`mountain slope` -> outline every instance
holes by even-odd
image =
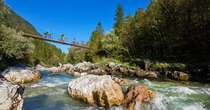
[[[35,45],[35,48],[32,56],[31,63],[34,64],[40,63],[48,65],[53,65],[64,62],[64,59],[65,55],[61,50],[57,48],[53,45],[50,44],[46,42],[41,41],[33,40],[33,44]],[[4,25],[13,29],[14,29],[19,32],[19,31],[27,33],[34,34],[38,35],[39,34],[33,26],[29,22],[25,20],[21,17],[18,15],[13,11],[5,4],[3,0],[0,0],[0,25]]]
[[[21,31],[33,34],[38,34],[38,33],[34,27],[28,22],[21,17],[17,15],[17,14],[4,4],[5,3],[1,0],[0,3],[0,23],[5,25],[5,26],[18,30],[16,31]]]

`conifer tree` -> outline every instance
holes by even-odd
[[[122,5],[119,4],[117,8],[115,18],[115,22],[114,26],[115,32],[117,36],[121,36],[119,35],[121,34],[123,30],[124,18],[124,14]]]

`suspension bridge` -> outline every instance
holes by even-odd
[[[23,37],[37,39],[38,40],[51,42],[60,44],[72,46],[86,49],[89,49],[87,46],[79,45],[78,44],[70,43],[64,41],[56,40],[48,38],[44,38],[43,36],[35,35],[27,33],[23,33]]]

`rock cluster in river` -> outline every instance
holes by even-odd
[[[34,70],[30,68],[24,67],[26,68],[20,67],[11,67],[7,68],[4,72],[0,73],[8,80],[12,82],[19,83],[17,84],[30,83],[36,81],[40,79],[40,75],[39,71]]]
[[[138,68],[130,68],[126,66],[120,64],[116,64],[116,63],[111,62],[107,64],[105,68],[105,71],[108,72],[106,73],[111,75],[114,74],[124,76],[135,76],[143,78],[153,78],[153,79],[157,78],[157,76],[155,72],[149,71],[145,71],[137,67]]]
[[[103,66],[99,66],[95,64],[88,62],[83,62],[75,65],[69,64],[67,64],[61,65],[57,67],[45,68],[47,70],[54,73],[67,73],[71,75],[77,76],[81,76],[90,74],[99,75],[116,75],[124,77],[125,76],[131,77],[134,76],[141,78],[157,79],[158,78],[169,78],[174,80],[178,80],[185,81],[189,80],[190,78],[189,74],[183,72],[175,71],[168,71],[164,72],[158,71],[154,71],[144,70],[138,67],[130,67],[120,64],[115,64],[117,63],[110,62]],[[43,70],[43,66],[38,68],[42,68]]]
[[[112,62],[108,63],[105,67],[99,67],[98,65],[88,62],[83,62],[75,65],[69,64],[67,64],[61,65],[57,67],[45,68],[49,71],[55,73],[60,73],[64,72],[75,76],[81,76],[89,74],[100,75],[113,75],[113,74],[125,76],[136,76],[144,78],[157,78],[157,76],[155,72],[147,71],[145,71],[139,68],[129,68],[126,66],[120,65],[122,64],[117,64]]]
[[[133,85],[130,86],[124,98],[124,95],[121,86],[117,83],[113,80],[121,80],[116,78],[113,79],[111,76],[107,75],[100,76],[96,75],[87,75],[76,79],[69,82],[68,88],[68,92],[71,97],[81,100],[87,103],[92,105],[96,105],[100,107],[110,107],[116,105],[121,105],[123,104],[127,110],[135,110],[136,106],[141,108],[141,104],[150,102],[153,98],[156,95],[146,87],[145,86]]]
[[[22,110],[23,100],[23,96],[24,88],[19,85],[13,83],[9,81],[2,76],[0,74],[0,110]]]

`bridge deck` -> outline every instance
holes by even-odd
[[[40,40],[47,41],[51,42],[56,43],[67,45],[68,45],[81,48],[90,49],[88,47],[84,46],[71,43],[63,42],[64,41],[59,41],[51,39],[44,38],[40,36],[26,33],[25,34],[24,32],[23,37],[32,38]]]

